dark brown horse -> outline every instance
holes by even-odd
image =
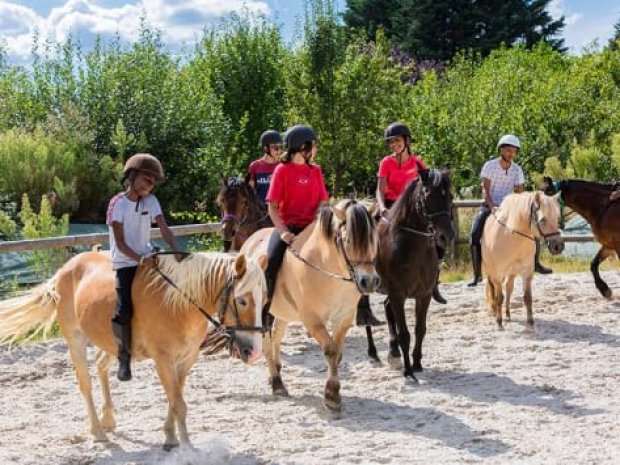
[[[260,229],[272,226],[266,207],[262,205],[255,193],[246,180],[238,177],[222,177],[222,183],[216,201],[221,210],[222,233],[225,252],[238,251],[250,235]]]
[[[448,173],[435,170],[422,170],[418,181],[410,183],[402,195],[391,208],[388,219],[380,222],[378,227],[379,247],[377,258],[377,270],[382,281],[380,292],[386,294],[385,308],[390,336],[388,361],[394,366],[400,365],[400,352],[402,351],[404,367],[404,376],[417,383],[414,371],[422,371],[422,345],[426,332],[426,318],[430,302],[439,273],[438,245],[447,246],[454,236],[451,213],[452,198]],[[413,298],[417,301],[415,307],[416,323],[412,365],[409,357],[410,335],[406,321],[404,305],[407,298]],[[372,358],[377,358],[371,330],[367,327],[369,354]]]
[[[620,200],[611,201],[610,194],[617,188],[617,184],[606,184],[581,180],[564,180],[554,183],[550,178],[545,177],[542,189],[545,193],[551,195],[561,191],[561,198],[564,203],[580,215],[590,224],[595,238],[602,246],[592,261],[590,267],[597,288],[605,298],[611,298],[612,292],[607,285],[601,278],[599,272],[599,264],[614,254],[620,255]]]

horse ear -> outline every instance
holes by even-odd
[[[263,254],[258,257],[258,264],[263,271],[265,271],[268,265],[268,261],[267,256],[266,254]]]
[[[334,213],[339,222],[341,222],[345,221],[346,216],[345,209],[341,207],[341,206],[337,204],[332,207]]]
[[[247,266],[245,254],[240,254],[236,257],[234,265],[236,277],[238,278],[242,277],[245,274]]]
[[[542,192],[537,190],[537,191],[534,192],[534,200],[537,208],[540,208],[541,204],[543,200],[540,196],[544,194]]]
[[[554,184],[552,180],[549,176],[545,176],[543,179],[542,185],[541,186],[541,190],[547,195],[552,195],[556,194],[556,190]]]

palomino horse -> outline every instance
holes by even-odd
[[[524,292],[524,302],[527,312],[526,324],[528,329],[533,329],[532,302],[532,280],[534,272],[534,258],[537,240],[544,240],[552,254],[559,254],[564,250],[564,244],[559,232],[560,209],[557,197],[546,196],[540,191],[511,194],[504,199],[500,207],[490,216],[485,225],[481,243],[482,257],[482,271],[487,277],[486,290],[486,301],[489,311],[496,319],[499,330],[503,329],[502,320],[503,286],[506,285],[506,319],[510,321],[510,299],[514,284],[514,280],[517,275],[522,277]]]
[[[443,227],[442,238],[448,243],[454,235],[451,219],[451,197],[448,174],[434,170],[423,170],[420,174],[420,179],[409,184],[402,195],[391,208],[387,220],[382,220],[378,227],[379,245],[377,260],[377,269],[382,281],[380,292],[388,296],[384,304],[390,335],[388,360],[393,367],[402,366],[400,361],[401,351],[404,365],[404,376],[414,382],[418,382],[413,371],[422,371],[422,345],[426,332],[426,320],[431,298],[439,273],[439,261],[437,243],[437,231],[433,226],[432,216]],[[409,357],[410,335],[407,325],[404,306],[406,298],[415,298],[416,303],[415,310],[416,319],[415,332],[416,337],[413,353],[413,366]],[[367,327],[369,357],[379,360],[369,327]],[[425,191],[442,198],[433,206],[433,214],[429,213]]]
[[[564,180],[554,183],[546,176],[543,188],[546,194],[553,195],[559,191],[565,204],[584,218],[591,226],[595,238],[602,246],[592,261],[590,267],[597,288],[604,297],[611,298],[612,292],[608,286],[601,278],[599,272],[599,264],[615,254],[620,255],[620,200],[610,201],[610,194],[618,186],[614,184],[605,184],[580,180]]]
[[[377,247],[375,223],[372,217],[362,205],[353,200],[342,200],[335,207],[322,207],[317,219],[297,237],[286,253],[278,277],[270,311],[275,318],[271,332],[265,333],[264,350],[269,370],[269,379],[274,395],[289,396],[281,377],[281,366],[280,346],[287,325],[291,322],[300,321],[319,344],[325,356],[328,366],[328,378],[325,388],[325,406],[334,411],[341,410],[340,383],[338,377],[338,366],[341,358],[346,335],[355,318],[356,306],[361,294],[374,291],[380,282],[374,266]],[[252,235],[242,247],[241,252],[253,256],[264,254],[273,229],[262,229]],[[333,329],[333,335],[329,334],[326,325],[330,322]]]
[[[187,405],[182,397],[186,376],[196,360],[209,323],[228,329],[232,339],[231,352],[248,364],[261,357],[262,339],[259,331],[261,310],[266,294],[266,284],[262,268],[241,254],[235,258],[224,254],[195,253],[179,263],[169,255],[156,257],[156,267],[144,266],[139,268],[133,284],[132,357],[137,360],[153,359],[169,403],[168,414],[164,424],[165,439],[164,448],[168,450],[179,444],[176,432],[177,427],[181,443],[189,444],[186,422]],[[88,252],[72,258],[46,283],[33,289],[29,294],[0,303],[0,340],[50,326],[57,319],[68,346],[76,372],[80,390],[86,402],[92,433],[97,441],[107,441],[105,430],[112,430],[116,426],[109,386],[109,366],[117,351],[111,325],[116,300],[115,277],[108,253]],[[104,401],[101,421],[97,416],[93,400],[86,350],[89,342],[100,348],[96,360]],[[263,269],[266,265],[264,257],[260,261]]]
[[[223,178],[221,186],[216,201],[221,210],[222,232],[225,252],[232,251],[238,251],[250,235],[259,229],[272,226],[271,220],[265,209],[261,207],[258,197],[248,183],[241,178],[233,177]]]

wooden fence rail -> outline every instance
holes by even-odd
[[[94,246],[108,243],[108,233],[98,233],[80,235],[16,241],[0,241],[0,253],[19,252],[54,248],[78,246]],[[216,233],[220,231],[221,223],[206,223],[202,224],[183,225],[170,227],[176,236]],[[478,208],[483,200],[455,200],[453,206],[453,214],[456,230],[459,231],[459,209],[466,208]],[[592,242],[595,238],[591,235],[567,235],[563,236],[564,242]],[[453,258],[459,258],[459,246],[468,243],[469,238],[465,236],[458,236],[455,241],[453,248]],[[161,237],[160,229],[156,228],[151,230],[151,237],[156,238]]]

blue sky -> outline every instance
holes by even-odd
[[[97,33],[107,38],[117,33],[123,38],[130,41],[135,39],[140,17],[145,12],[150,23],[162,30],[164,41],[174,49],[183,44],[193,44],[205,25],[216,23],[219,19],[245,7],[252,11],[260,12],[282,25],[285,39],[291,41],[303,11],[303,0],[19,0],[0,0],[0,40],[8,51],[11,60],[18,62],[28,59],[34,30],[38,30],[41,36],[63,41],[69,33],[78,34],[87,49]],[[572,53],[579,53],[583,47],[598,39],[600,44],[605,44],[613,32],[613,25],[620,17],[620,0],[552,0],[549,10],[553,16],[565,15],[567,24],[563,36]]]

